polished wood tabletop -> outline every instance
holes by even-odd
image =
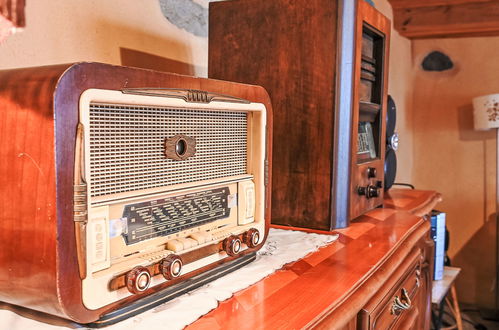
[[[384,207],[399,210],[407,211],[418,216],[423,216],[429,213],[438,203],[442,201],[442,196],[440,193],[433,191],[406,189],[391,189],[385,193],[384,202]]]
[[[234,294],[231,298],[220,303],[218,307],[186,328],[189,329],[259,329],[263,328],[283,329],[312,327],[318,325],[325,319],[337,319],[339,324],[344,324],[355,315],[382,284],[384,280],[383,268],[385,264],[398,262],[393,255],[410,243],[420,239],[428,233],[429,223],[420,216],[412,213],[426,207],[441,197],[436,192],[399,189],[394,189],[387,194],[385,207],[373,210],[353,221],[348,228],[336,230],[331,234],[339,234],[339,239],[300,260],[285,266],[271,275],[251,286]],[[365,281],[377,272],[376,281]]]

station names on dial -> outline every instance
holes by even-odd
[[[128,245],[152,238],[173,234],[181,231],[217,220],[222,219],[229,216],[230,212],[228,205],[229,188],[225,187],[185,195],[126,205],[123,212],[123,216],[127,222],[127,233],[123,234],[126,244]]]

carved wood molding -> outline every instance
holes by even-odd
[[[402,35],[411,39],[422,38],[451,37],[490,36],[499,35],[499,2],[494,0],[428,0],[424,1],[402,0],[389,0],[393,8],[394,22],[395,29]]]

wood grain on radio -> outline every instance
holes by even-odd
[[[372,210],[353,222],[348,228],[333,231],[341,235],[338,240],[277,272],[244,290],[237,293],[231,298],[221,303],[219,307],[190,325],[187,329],[266,328],[372,329],[375,325],[377,329],[385,329],[392,325],[400,329],[429,329],[430,312],[431,276],[433,245],[429,237],[430,223],[420,215],[416,216],[412,211],[429,207],[441,194],[431,191],[392,189],[386,199],[397,208],[388,207]],[[404,205],[398,202],[397,196],[403,196]],[[412,302],[407,302],[404,291]]]
[[[274,156],[272,160],[274,169],[272,200],[272,217],[279,225],[294,222],[295,226],[329,230],[330,216],[329,202],[333,175],[331,165],[333,157],[333,130],[335,98],[335,66],[337,55],[335,50],[337,46],[336,33],[337,8],[336,1],[298,1],[294,3],[287,1],[263,1],[216,2],[210,4],[209,57],[209,77],[220,79],[266,85],[274,108],[281,111],[274,111]],[[314,13],[313,20],[303,12]]]
[[[81,93],[89,88],[96,88],[120,91],[125,88],[164,87],[204,90],[264,103],[267,109],[267,128],[272,126],[271,105],[265,90],[260,87],[214,80],[94,63],[80,63],[73,65],[62,65],[8,70],[0,72],[0,102],[2,117],[0,121],[0,168],[2,175],[2,192],[0,196],[0,236],[4,245],[0,252],[0,291],[0,300],[13,304],[23,306],[85,323],[96,320],[105,313],[141,298],[144,294],[134,295],[102,308],[91,310],[82,305],[82,284],[78,262],[73,215],[75,141],[78,122],[78,106]],[[219,261],[191,272],[188,276],[195,276],[225,262]],[[261,234],[267,236],[270,219],[270,201],[265,201],[266,232]],[[164,289],[170,283],[165,283],[149,289],[145,295]],[[249,248],[239,255],[244,255],[256,250]],[[269,143],[266,150],[269,156],[273,147]],[[271,141],[271,130],[267,130],[267,140]],[[270,196],[270,188],[268,184],[265,195]],[[269,172],[271,176],[271,164],[267,164]],[[228,261],[238,258],[229,256]]]
[[[210,3],[209,58],[209,76],[213,78],[257,84],[267,89],[272,100],[274,112],[272,224],[323,230],[345,227],[350,220],[382,204],[385,144],[381,143],[384,132],[388,70],[388,53],[390,33],[390,21],[364,1],[286,0],[255,0],[251,1],[227,1]],[[372,106],[360,109],[372,115],[362,119],[373,126],[373,152],[363,159],[358,158],[357,149],[360,101]],[[378,38],[370,43],[364,41],[363,35],[372,31]],[[376,175],[368,176],[368,169]],[[352,34],[342,35],[347,29]],[[362,53],[366,60],[361,62]]]

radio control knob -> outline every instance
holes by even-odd
[[[177,278],[181,273],[183,263],[180,257],[174,254],[171,254],[161,260],[159,267],[160,272],[161,272],[165,279],[170,280]]]
[[[374,198],[379,196],[379,188],[375,186],[371,185],[368,185],[367,188],[366,196],[369,200],[369,198]]]
[[[358,187],[357,190],[358,194],[366,196],[367,199],[374,198],[379,196],[379,187],[373,185],[369,185],[365,187]]]
[[[260,234],[258,230],[254,228],[252,228],[245,233],[243,238],[244,242],[249,248],[253,248],[257,246],[259,242],[260,238]]]
[[[236,256],[241,251],[242,243],[238,236],[232,235],[224,240],[223,243],[223,250],[230,256]]]
[[[377,172],[376,168],[372,167],[368,167],[367,170],[367,177],[369,178],[373,178],[377,176]]]
[[[136,294],[141,293],[148,289],[151,282],[151,276],[147,268],[140,266],[134,268],[126,274],[126,285],[128,289],[131,293]]]

